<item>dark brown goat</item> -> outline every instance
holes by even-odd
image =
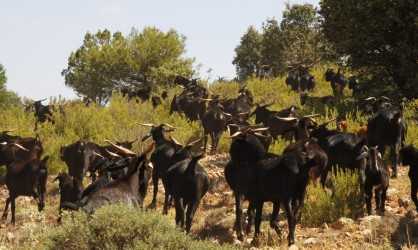
[[[30,196],[38,200],[38,210],[42,211],[44,207],[44,195],[46,190],[47,174],[48,174],[47,167],[47,162],[50,156],[47,156],[40,160],[36,157],[37,151],[31,151],[30,157],[24,160],[14,162],[7,165],[7,170],[5,180],[9,193],[9,197],[7,198],[5,207],[2,218],[4,221],[7,217],[9,205],[11,204],[12,217],[11,222],[15,225],[15,199],[19,196]],[[18,147],[22,150],[28,150],[19,145],[14,144],[6,145],[3,144],[2,147]]]

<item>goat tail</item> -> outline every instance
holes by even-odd
[[[75,203],[69,202],[64,202],[61,204],[61,208],[69,210],[73,210],[77,211],[79,209],[79,205]]]

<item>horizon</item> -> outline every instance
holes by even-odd
[[[51,0],[44,1],[40,4],[27,0],[22,2],[6,2],[0,11],[0,22],[4,24],[3,35],[0,45],[0,63],[5,67],[8,80],[6,84],[7,89],[15,92],[21,97],[37,99],[61,96],[65,98],[77,98],[75,92],[65,85],[61,72],[66,67],[69,54],[80,47],[86,32],[95,32],[101,29],[107,29],[112,32],[119,31],[127,35],[133,27],[141,30],[147,26],[153,26],[164,31],[172,28],[186,37],[186,56],[196,58],[195,66],[201,65],[199,72],[201,77],[213,79],[224,77],[230,79],[235,77],[235,68],[232,63],[235,48],[239,43],[241,37],[250,25],[260,28],[263,22],[268,18],[274,18],[280,22],[286,3],[299,4],[308,3],[318,7],[318,0],[300,1],[282,1],[266,0],[262,3],[248,0],[233,0],[226,2],[216,0],[209,3],[204,3],[187,0],[165,3],[161,0],[152,2],[140,3],[130,0],[117,1],[113,0],[102,1],[96,0],[85,1],[77,0],[70,3],[58,3]]]

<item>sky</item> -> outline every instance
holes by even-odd
[[[107,28],[113,32],[118,31],[128,34],[133,27],[140,30],[147,26],[154,26],[164,31],[173,28],[186,37],[186,56],[195,58],[197,63],[202,65],[201,76],[215,78],[219,76],[230,78],[235,77],[235,70],[232,64],[235,47],[239,44],[240,38],[250,25],[258,27],[268,18],[275,18],[279,21],[286,2],[291,4],[307,2],[318,6],[318,0],[292,0],[288,1],[270,0],[213,0],[209,1],[191,0],[146,0],[74,0],[68,1],[46,0],[15,0],[0,2],[0,63],[6,67],[8,80],[7,87],[22,96],[37,99],[60,95],[67,98],[77,97],[72,89],[65,86],[61,72],[66,66],[68,57],[70,53],[80,47],[85,33]],[[210,75],[206,72],[212,68]]]

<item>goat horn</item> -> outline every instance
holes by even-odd
[[[240,135],[243,134],[241,131],[237,131],[237,132],[230,136],[228,137],[232,139],[235,138]]]
[[[274,116],[278,119],[284,121],[294,121],[299,119],[292,117],[284,117]]]
[[[385,96],[380,96],[380,98],[386,100],[387,101],[391,101],[391,99],[389,97]]]
[[[222,112],[223,114],[229,117],[232,117],[233,115],[229,113],[225,112]]]
[[[95,151],[93,151],[93,154],[100,157],[100,158],[104,159],[105,157]]]
[[[269,137],[260,133],[256,133],[258,132],[254,133],[254,135],[264,138],[268,138]]]
[[[162,126],[165,126],[172,129],[177,129],[175,127],[167,123],[163,123]]]
[[[42,102],[48,99],[46,98],[42,99],[35,102]]]
[[[267,127],[263,127],[265,128],[259,128],[251,129],[251,131],[256,132],[264,131],[268,131],[270,129]]]
[[[181,143],[172,136],[170,136],[170,139],[176,144],[183,146],[183,144]]]
[[[213,101],[213,99],[212,99],[198,98],[203,101]]]
[[[312,115],[308,115],[302,116],[305,118],[311,118],[318,117],[321,115],[319,114],[310,114]]]
[[[149,127],[155,127],[155,125],[151,123],[138,123],[139,125]]]
[[[121,156],[120,155],[110,151],[106,149],[105,148],[106,153],[113,157],[119,158],[123,157]]]
[[[368,101],[374,100],[375,102],[376,98],[377,97],[369,97],[363,100]]]
[[[26,152],[30,151],[25,147],[24,147],[21,145],[17,143],[15,143],[11,144],[19,148],[24,151],[28,151]]]
[[[193,146],[194,145],[202,140],[202,138],[200,138],[198,139],[188,143],[187,146]]]
[[[112,146],[121,152],[128,155],[136,156],[136,153],[128,149],[121,146],[117,145],[109,140],[105,140],[105,142],[109,143]]]

